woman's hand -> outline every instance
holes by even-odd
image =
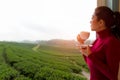
[[[87,56],[91,54],[90,46],[88,45],[84,45],[84,41],[86,40],[83,40],[80,36],[80,34],[77,35],[77,41],[81,44],[77,47],[79,47],[80,51],[83,55]]]
[[[91,54],[90,46],[89,45],[85,46],[84,45],[79,47],[80,51],[83,55],[88,56]]]

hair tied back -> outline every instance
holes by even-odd
[[[115,25],[114,25],[110,28],[113,29],[117,26]]]

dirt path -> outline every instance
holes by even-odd
[[[40,44],[39,44],[32,48],[34,51],[38,51],[37,50],[40,46]]]
[[[82,70],[82,74],[88,79],[86,80],[90,80],[90,74]]]

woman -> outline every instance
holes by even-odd
[[[94,13],[90,22],[91,24],[91,29],[92,31],[96,31],[97,37],[95,41],[94,42],[92,47],[88,46],[86,48],[82,48],[81,46],[80,50],[83,55],[86,62],[87,63],[90,70],[90,80],[118,80],[118,73],[120,58],[120,13],[118,12],[114,12],[109,8],[105,6],[101,6],[96,8]],[[80,43],[81,41],[81,39],[78,34],[77,39]]]

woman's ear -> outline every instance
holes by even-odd
[[[102,20],[99,20],[99,24],[102,26],[105,26],[105,24],[104,20],[100,19]]]
[[[104,20],[100,19],[102,20],[99,20],[99,29],[102,30],[106,29],[106,26]]]

